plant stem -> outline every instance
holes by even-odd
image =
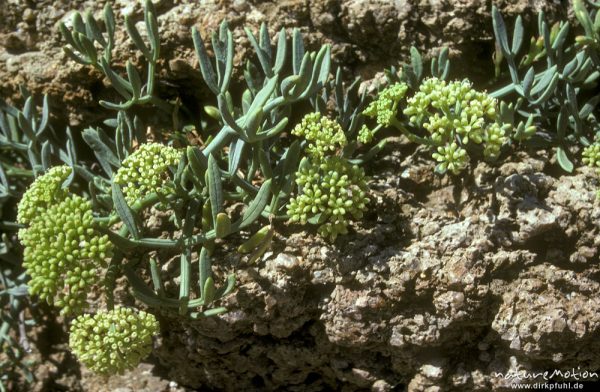
[[[404,135],[412,142],[430,146],[435,146],[434,142],[430,140],[416,135],[411,132],[394,116],[392,119],[391,125],[395,126]]]

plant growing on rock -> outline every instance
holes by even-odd
[[[23,268],[22,257],[15,232],[24,226],[18,222],[28,221],[44,211],[33,199],[37,199],[50,201],[51,195],[42,191],[24,203],[27,207],[19,214],[15,213],[15,205],[30,182],[51,165],[54,160],[73,164],[73,142],[71,132],[67,129],[68,144],[64,147],[58,144],[59,137],[49,124],[49,106],[47,96],[42,99],[41,111],[36,107],[35,100],[26,89],[22,88],[21,92],[25,100],[22,110],[0,99],[0,229],[1,233],[0,246],[0,344],[1,348],[0,359],[0,390],[5,390],[21,375],[28,384],[34,381],[30,368],[31,363],[25,355],[31,350],[27,335],[27,328],[35,323],[32,317],[37,314],[35,300],[28,298],[28,278]],[[65,176],[57,173],[62,179],[61,183],[67,183],[73,179],[70,173]]]
[[[19,205],[19,223],[28,225],[19,231],[19,237],[25,249],[23,266],[30,277],[29,288],[30,293],[38,295],[44,300],[59,307],[62,314],[79,313],[87,306],[87,294],[94,283],[98,272],[112,252],[112,246],[106,235],[100,235],[94,226],[91,202],[76,195],[69,195],[60,187],[72,171],[68,166],[58,166],[36,180],[24,195]]]
[[[159,324],[153,315],[145,312],[118,306],[109,311],[100,311],[94,315],[85,314],[78,317],[72,322],[70,329],[69,344],[71,349],[78,359],[96,373],[103,375],[122,374],[138,365],[141,359],[145,358],[152,350],[152,339],[159,331]]]
[[[114,13],[109,3],[104,6],[103,21],[105,33],[101,30],[99,22],[88,12],[83,15],[78,12],[73,13],[70,29],[65,23],[60,23],[60,31],[68,45],[63,48],[68,57],[81,64],[92,66],[106,76],[111,85],[124,101],[119,103],[100,100],[99,104],[106,108],[116,110],[127,110],[136,105],[152,104],[168,112],[172,111],[170,105],[155,94],[155,83],[157,63],[160,57],[160,41],[156,11],[151,0],[145,0],[144,5],[144,22],[149,43],[145,43],[131,15],[125,15],[125,24],[128,35],[136,47],[140,51],[147,62],[146,79],[144,84],[140,73],[129,59],[126,63],[126,78],[120,75],[113,67],[112,60],[115,38],[116,22]]]
[[[345,158],[334,153],[342,149],[347,145],[347,139],[340,125],[336,122],[317,113],[312,113],[305,116],[301,122],[293,129],[292,134],[305,138],[306,149],[309,156],[303,160],[297,173],[298,195],[290,199],[288,206],[288,214],[293,222],[319,224],[318,233],[334,241],[339,234],[346,234],[350,216],[356,219],[361,218],[368,202],[367,194],[368,190],[363,170]]]
[[[357,94],[358,81],[345,89],[340,72],[330,81],[330,48],[324,45],[318,52],[305,52],[300,32],[294,30],[289,51],[285,29],[278,34],[276,49],[272,48],[266,25],[261,27],[258,39],[247,29],[248,37],[258,56],[258,66],[249,60],[245,69],[246,87],[237,99],[229,91],[233,70],[233,38],[225,21],[212,38],[214,60],[209,57],[198,30],[192,32],[203,78],[216,97],[216,107],[205,106],[215,123],[203,129],[206,144],[197,146],[147,141],[141,120],[129,112],[134,106],[151,105],[170,111],[171,107],[154,94],[154,73],[160,50],[155,10],[148,0],[143,13],[150,45],[145,44],[129,17],[124,21],[129,35],[148,63],[147,80],[143,86],[138,71],[127,61],[125,78],[111,64],[116,24],[111,7],[106,5],[102,24],[90,15],[74,14],[71,28],[61,24],[61,31],[69,46],[64,49],[73,60],[101,71],[122,98],[121,102],[100,102],[104,107],[118,111],[116,118],[105,121],[106,127],[86,128],[81,135],[93,152],[102,171],[78,158],[72,138],[63,151],[50,142],[40,149],[43,165],[33,162],[36,178],[19,205],[20,238],[25,248],[25,267],[30,278],[30,292],[60,308],[62,313],[78,316],[71,326],[71,346],[75,354],[93,370],[105,374],[128,370],[149,352],[151,336],[158,330],[154,317],[131,309],[120,308],[113,296],[118,276],[125,275],[136,299],[153,309],[173,310],[196,319],[225,312],[226,308],[212,306],[235,288],[235,275],[229,275],[223,285],[217,285],[212,269],[213,252],[223,239],[246,229],[263,217],[270,221],[239,247],[240,252],[251,252],[251,260],[256,260],[267,248],[273,235],[271,220],[289,219],[288,211],[296,211],[301,203],[313,204],[298,221],[320,224],[319,232],[333,239],[346,231],[349,218],[359,219],[366,207],[368,191],[363,170],[355,166],[374,156],[383,146],[382,142],[369,149],[362,146],[372,142],[376,131],[365,128],[362,113],[364,97]],[[165,289],[163,273],[153,257],[143,266],[139,251],[162,250],[180,254],[178,296]],[[169,211],[173,230],[157,238],[149,237],[146,219],[154,207]],[[100,310],[94,315],[85,314],[87,293],[97,290],[105,293],[107,310]],[[290,133],[299,138],[283,137],[291,118],[308,113],[312,113]],[[329,98],[336,99],[336,119],[326,116]],[[311,188],[322,193],[319,200],[307,200]],[[53,166],[58,160],[48,152],[56,151],[65,166]],[[133,329],[142,328],[148,333],[134,337]],[[244,207],[241,211],[228,208],[240,202]],[[104,274],[104,279],[97,281],[97,274]],[[314,177],[323,175],[324,182]]]
[[[468,164],[470,155],[474,155],[476,151],[472,146],[479,146],[483,157],[488,160],[497,160],[503,146],[508,143],[512,125],[503,122],[498,109],[498,101],[486,93],[475,90],[467,80],[448,82],[435,77],[424,79],[415,94],[404,101],[408,88],[406,83],[398,82],[382,90],[376,99],[365,109],[364,114],[375,119],[380,126],[392,126],[399,130],[411,141],[432,147],[435,151],[432,156],[438,163],[436,171],[443,174],[449,171],[454,174],[460,173]],[[425,135],[421,135],[423,130],[427,131]]]
[[[287,43],[285,30],[279,32],[275,49],[271,45],[266,24],[261,26],[258,39],[247,29],[247,35],[257,55],[258,66],[248,60],[244,73],[246,86],[241,95],[241,107],[236,107],[229,91],[233,45],[227,24],[223,23],[218,34],[213,35],[214,66],[205,49],[201,36],[195,31],[193,36],[203,78],[210,89],[216,96],[220,129],[203,151],[206,155],[229,144],[229,157],[222,157],[229,163],[226,175],[238,186],[238,192],[252,192],[251,183],[271,180],[271,203],[265,210],[274,219],[290,219],[302,223],[314,223],[320,225],[319,232],[332,239],[346,230],[348,213],[358,218],[365,207],[362,192],[353,196],[363,200],[346,214],[345,210],[331,206],[319,212],[316,206],[309,207],[303,193],[309,183],[302,180],[310,170],[316,170],[324,176],[343,177],[352,172],[351,179],[361,192],[365,191],[364,174],[352,166],[371,158],[384,146],[381,142],[364,153],[354,157],[359,148],[373,139],[374,131],[362,128],[365,119],[361,112],[365,96],[358,96],[358,80],[347,88],[342,83],[341,71],[337,70],[335,79],[329,79],[330,60],[329,47],[324,45],[318,52],[306,52],[299,31],[293,30],[291,56],[287,55]],[[292,134],[301,138],[290,143],[288,138],[280,136],[293,116],[302,116],[302,121],[292,129]],[[322,198],[336,197],[325,203],[346,203],[347,197],[342,198],[333,187],[331,193],[323,188]],[[334,120],[328,116],[327,102],[334,99],[337,115]],[[287,74],[287,61],[291,57],[291,75]],[[313,111],[307,113],[301,102],[308,104]],[[303,150],[308,154],[302,164],[300,158]],[[309,214],[298,212],[308,208],[313,211]],[[344,158],[328,162],[334,155]],[[294,197],[294,181],[299,185]]]
[[[515,139],[520,142],[529,139],[538,146],[556,148],[556,158],[561,167],[569,173],[573,170],[570,148],[574,146],[588,146],[598,131],[597,108],[600,97],[597,90],[600,67],[598,39],[600,32],[600,19],[597,5],[591,5],[594,9],[590,15],[583,0],[572,0],[573,8],[584,34],[573,37],[571,33],[572,27],[568,21],[561,21],[550,28],[542,11],[538,16],[538,37],[532,37],[530,47],[526,53],[521,50],[526,39],[524,26],[520,16],[516,19],[510,44],[505,22],[497,8],[492,8],[493,24],[497,45],[495,60],[498,75],[505,61],[508,68],[510,80],[506,85],[490,93],[495,98],[514,99],[514,103],[501,105],[500,111],[506,119],[527,118],[527,123],[533,127],[530,132],[515,132]]]
[[[134,106],[153,105],[170,112],[174,109],[155,94],[155,73],[160,51],[156,12],[150,1],[145,1],[144,14],[148,43],[143,40],[130,17],[125,18],[126,31],[147,62],[146,83],[129,60],[123,76],[112,63],[116,19],[110,5],[105,6],[102,21],[75,12],[70,28],[64,24],[59,27],[68,45],[64,50],[71,59],[102,72],[122,99],[118,102],[100,101],[101,106],[117,111],[116,118],[106,120],[105,126],[85,129],[81,136],[94,153],[98,165],[81,160],[69,129],[66,147],[61,149],[52,134],[45,133],[50,109],[45,100],[40,121],[29,98],[23,111],[6,110],[12,121],[2,121],[2,142],[29,160],[28,176],[35,179],[20,201],[16,225],[24,251],[23,265],[29,278],[29,292],[58,307],[64,315],[78,316],[72,324],[70,344],[75,354],[93,370],[106,375],[134,367],[151,349],[151,338],[159,329],[153,315],[115,305],[114,292],[117,279],[124,274],[136,299],[150,308],[196,318],[215,315],[228,310],[214,303],[233,291],[236,277],[231,273],[222,285],[216,284],[212,268],[215,248],[226,238],[249,228],[264,217],[270,221],[239,247],[240,252],[252,252],[250,259],[255,260],[266,250],[273,235],[272,221],[289,220],[319,225],[318,232],[332,240],[346,232],[350,219],[360,219],[368,204],[366,177],[360,166],[383,148],[384,140],[369,148],[379,127],[367,128],[363,114],[365,96],[358,93],[358,80],[345,87],[340,70],[330,79],[330,48],[326,44],[317,51],[306,51],[299,30],[294,30],[289,44],[285,29],[280,31],[274,48],[265,24],[260,29],[258,37],[246,30],[259,62],[248,61],[244,70],[245,83],[239,96],[230,93],[233,71],[233,36],[225,21],[211,38],[215,58],[210,57],[196,28],[192,35],[203,79],[215,97],[216,107],[204,107],[214,122],[201,130],[205,143],[197,147],[180,140],[164,143],[160,140],[148,141],[141,120],[131,113]],[[138,254],[154,250],[180,254],[177,296],[165,288],[163,273],[153,257],[144,265]],[[157,238],[149,236],[147,217],[154,207],[170,212],[172,229]],[[86,315],[88,293],[101,291],[106,297],[106,309]],[[293,129],[290,123],[294,118],[304,118]],[[229,207],[242,204],[242,210]]]

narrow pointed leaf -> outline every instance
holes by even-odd
[[[275,74],[279,74],[283,68],[285,64],[287,49],[287,42],[285,30],[286,29],[282,28],[278,36],[277,47],[277,51],[276,55],[275,64],[273,70]]]
[[[230,153],[228,170],[229,174],[233,176],[237,171],[239,167],[244,151],[246,144],[243,140],[239,139],[234,139],[230,146]]]
[[[191,266],[191,253],[188,247],[181,255],[180,262],[180,291],[179,296],[180,304],[179,313],[183,314],[187,313],[187,306],[190,298]]]
[[[112,197],[115,209],[121,220],[135,239],[139,239],[139,231],[132,212],[129,206],[126,201],[122,191],[119,185],[113,182],[111,186],[112,192]]]
[[[263,184],[255,197],[244,212],[242,218],[234,227],[234,231],[245,227],[249,225],[258,218],[267,205],[270,198],[271,180],[266,180]]]
[[[134,22],[130,15],[125,15],[125,26],[128,34],[131,39],[138,50],[140,50],[146,59],[146,60],[151,61],[152,57],[150,51],[144,42],[136,27]]]
[[[516,19],[515,23],[512,40],[512,46],[511,50],[513,55],[517,55],[521,47],[523,41],[524,33],[524,29],[522,19],[520,15]]]
[[[294,74],[299,74],[301,63],[304,56],[304,45],[302,36],[298,28],[294,28],[292,35],[292,62]]]
[[[193,27],[192,32],[192,36],[195,49],[197,57],[198,58],[202,75],[205,82],[211,91],[216,95],[220,92],[217,83],[217,78],[207,52],[205,48],[204,43],[200,34],[196,27]]]
[[[201,294],[204,287],[207,279],[212,276],[210,256],[208,251],[204,246],[201,250],[199,257],[199,287]]]
[[[496,38],[502,50],[503,54],[507,57],[511,55],[508,43],[507,33],[505,24],[503,18],[498,10],[494,4],[492,7],[492,15],[493,27]]]
[[[215,288],[214,282],[212,277],[208,277],[204,285],[203,290],[203,303],[206,305],[212,303],[215,298],[216,289]]]
[[[421,79],[423,75],[423,67],[422,58],[418,50],[413,46],[412,45],[410,49],[411,59],[411,65],[416,76],[418,80],[422,80]]]
[[[227,276],[227,281],[226,285],[218,289],[214,296],[218,299],[219,299],[231,293],[235,287],[236,281],[235,274],[231,274]]]
[[[186,154],[188,161],[189,165],[192,169],[192,173],[199,181],[203,181],[205,173],[208,167],[208,161],[206,157],[201,153],[197,147],[188,146],[186,150]]]
[[[206,173],[207,178],[207,182],[209,193],[213,222],[216,222],[217,214],[222,211],[223,206],[224,202],[223,195],[221,179],[220,170],[216,161],[212,154],[208,157],[208,169]]]

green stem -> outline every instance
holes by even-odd
[[[10,166],[6,165],[5,173],[7,177],[24,177],[31,178],[35,177],[33,171],[27,169],[23,169],[12,166]]]
[[[391,124],[395,127],[412,142],[430,146],[435,146],[436,144],[432,141],[428,139],[418,136],[409,131],[396,117],[393,117]]]
[[[15,222],[5,221],[0,221],[0,229],[5,230],[18,230],[26,227],[26,226]]]

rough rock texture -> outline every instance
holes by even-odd
[[[256,30],[261,22],[268,22],[271,32],[284,28],[298,27],[304,33],[308,48],[330,42],[335,60],[349,71],[347,77],[358,74],[368,79],[388,65],[397,64],[406,57],[411,44],[428,54],[436,53],[442,46],[450,46],[452,57],[461,57],[462,69],[470,69],[470,77],[493,72],[490,57],[493,50],[489,2],[476,0],[444,1],[398,0],[287,0],[283,1],[211,0],[155,0],[161,35],[161,56],[159,88],[161,96],[180,95],[181,91],[195,99],[202,98],[206,90],[197,70],[190,31],[195,24],[204,35],[216,30],[220,21],[226,18],[234,30],[237,64],[244,57],[249,46],[243,27],[247,26]],[[98,18],[106,1],[75,0],[51,1],[7,0],[7,5],[0,7],[0,91],[2,97],[19,100],[18,86],[23,85],[36,94],[49,93],[57,120],[72,126],[86,126],[105,116],[107,112],[98,109],[97,100],[116,97],[101,74],[68,59],[61,49],[64,42],[58,31],[58,24],[63,21],[69,24],[73,10],[91,10]],[[116,0],[112,2],[119,23],[114,54],[117,68],[127,60],[142,61],[124,30],[122,16],[129,13],[140,21],[142,17],[141,1]],[[556,1],[535,0],[531,1],[495,1],[506,16],[522,15],[527,23],[534,21],[539,11],[545,10],[550,18],[566,14],[566,8]],[[457,74],[465,76],[458,68]]]
[[[410,172],[418,165],[420,151],[399,163],[395,145],[384,163],[388,169],[372,168],[374,173],[371,215],[350,234],[333,245],[306,234],[292,234],[276,242],[275,248],[256,266],[245,266],[237,256],[224,256],[224,267],[236,268],[241,286],[226,302],[233,312],[211,319],[191,321],[163,317],[163,337],[155,353],[170,378],[186,386],[233,390],[320,390],[327,389],[388,391],[404,385],[409,391],[500,390],[508,384],[494,372],[574,368],[600,370],[600,287],[597,249],[600,241],[600,211],[592,189],[587,185],[594,173],[584,170],[574,175],[554,178],[547,173],[551,166],[546,157],[516,156],[517,161],[494,167],[479,163],[470,184],[453,183],[446,180],[431,181],[432,189],[425,191],[411,180]]]

